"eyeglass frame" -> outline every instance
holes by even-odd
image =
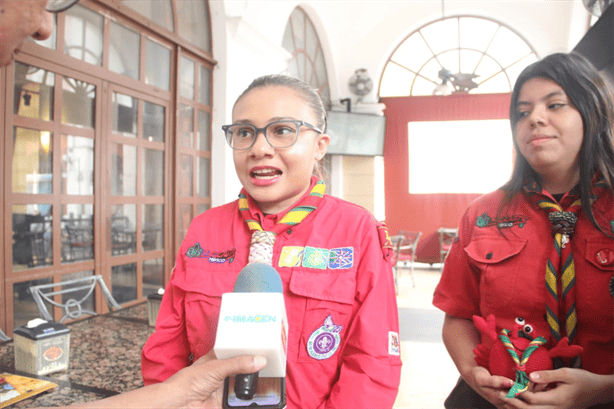
[[[61,6],[57,8],[53,7],[50,7],[49,4],[51,3],[53,4],[58,2],[51,1],[48,1],[47,5],[45,8],[46,11],[52,13],[56,14],[67,10],[79,2],[81,0],[69,0],[71,1],[60,2],[61,5],[61,3],[65,3],[66,5]]]
[[[322,135],[324,132],[315,126],[308,123],[302,120],[293,120],[290,119],[286,120],[273,121],[261,128],[255,126],[250,124],[238,123],[221,126],[227,143],[233,150],[246,150],[253,147],[257,139],[259,133],[263,134],[265,139],[270,146],[276,149],[283,149],[291,147],[298,141],[298,137],[300,133],[300,127],[304,126]],[[297,126],[295,139],[292,144],[282,147],[275,147],[270,141],[267,135],[266,131],[269,126],[279,123],[286,123],[288,122],[293,123]],[[243,148],[236,148],[232,146],[228,136],[228,128],[238,125],[248,126],[254,129],[254,137],[251,144],[247,147]]]

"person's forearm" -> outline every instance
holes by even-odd
[[[185,400],[186,394],[178,388],[174,388],[166,383],[158,383],[100,400],[79,404],[72,405],[68,407],[58,409],[97,408],[113,409],[116,408],[120,409],[135,408],[177,408],[186,406],[187,402]]]
[[[442,332],[442,337],[447,350],[460,373],[462,377],[466,379],[466,376],[476,364],[473,351],[480,342],[480,337],[479,332],[475,327],[473,323],[470,319],[459,318],[446,314]]]

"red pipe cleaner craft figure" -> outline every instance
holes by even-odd
[[[494,315],[490,314],[485,321],[481,316],[473,316],[473,322],[481,334],[481,342],[474,350],[475,360],[478,365],[487,368],[492,375],[504,376],[510,379],[515,379],[515,383],[508,392],[507,397],[512,399],[528,389],[529,381],[529,374],[536,371],[553,369],[552,359],[558,357],[569,359],[577,356],[582,353],[583,347],[576,345],[569,345],[567,336],[563,338],[551,349],[546,348],[547,339],[534,333],[533,327],[525,322],[523,318],[516,318],[513,330],[503,329],[497,332]]]

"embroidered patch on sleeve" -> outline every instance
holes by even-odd
[[[378,228],[378,232],[380,243],[383,253],[385,260],[389,260],[391,256],[393,251],[393,246],[389,234],[388,229],[383,222]]]
[[[400,355],[400,345],[399,336],[397,332],[389,331],[388,335],[389,341],[388,349],[389,355],[398,356]]]
[[[330,250],[329,269],[348,269],[353,267],[354,255],[354,251],[352,247],[343,247],[341,248],[335,248]]]
[[[278,265],[281,267],[297,267],[301,265],[302,260],[304,252],[304,247],[300,246],[284,246],[281,252]]]
[[[302,262],[302,266],[305,267],[319,269],[326,269],[329,257],[330,250],[317,248],[306,246]]]

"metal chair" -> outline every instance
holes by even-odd
[[[408,231],[400,230],[396,236],[391,237],[391,241],[393,242],[394,252],[395,260],[394,258],[395,282],[395,286],[397,283],[397,274],[396,270],[400,268],[407,268],[408,263],[409,266],[413,289],[415,288],[414,267],[415,255],[417,246],[422,233],[417,231]],[[398,262],[402,262],[403,266],[398,266]]]
[[[46,284],[31,286],[29,289],[36,303],[42,318],[48,321],[54,320],[52,316],[45,305],[46,302],[56,307],[64,309],[65,313],[59,322],[63,322],[66,318],[76,319],[84,314],[95,315],[99,315],[94,311],[83,309],[81,304],[91,296],[98,283],[109,308],[118,310],[122,308],[115,300],[100,275],[95,275],[57,283]],[[57,302],[53,299],[55,295],[81,293],[86,290],[85,295],[79,294],[80,299],[70,298],[66,301],[62,303]],[[57,287],[68,287],[57,290],[53,289]]]
[[[443,272],[443,267],[445,260],[456,237],[458,233],[458,229],[454,228],[441,228],[437,230],[439,235],[440,249],[440,255],[441,269]]]
[[[89,260],[93,258],[93,229],[91,226],[85,227],[76,226],[67,224],[65,228],[68,238],[68,244],[69,252],[68,256],[70,261],[74,261]]]

